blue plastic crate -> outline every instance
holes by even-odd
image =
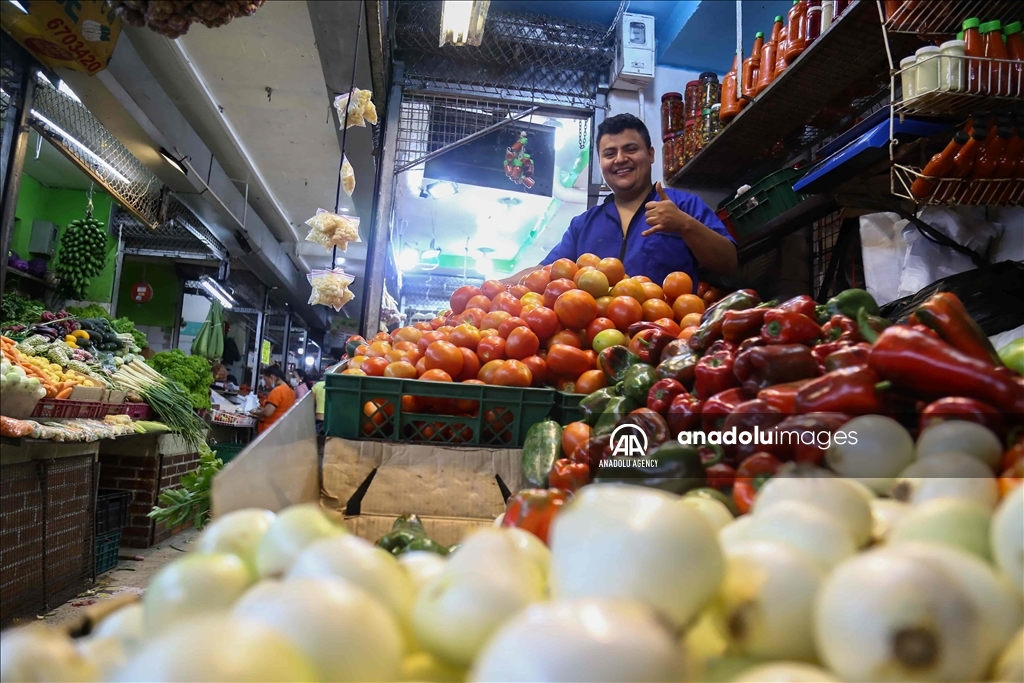
[[[117,568],[121,535],[121,530],[119,530],[96,536],[95,543],[95,574],[98,575]]]

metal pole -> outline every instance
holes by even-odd
[[[117,238],[118,242],[115,257],[115,268],[111,296],[110,313],[112,317],[117,317],[117,308],[119,300],[119,291],[121,279],[123,271],[124,247],[122,224],[118,219],[117,230]],[[111,213],[110,218],[113,218],[115,214],[119,210],[116,205],[111,208]]]
[[[183,299],[185,295],[184,286],[179,292],[177,297],[173,321],[171,343],[171,349],[176,349],[179,345],[183,306]],[[178,281],[183,283],[183,280]]]
[[[265,294],[263,306],[257,315],[255,345],[255,349],[252,370],[253,368],[251,385],[254,391],[258,384],[258,380],[261,361],[261,350],[263,339],[265,334],[266,312],[269,308],[270,288],[265,288]]]
[[[283,348],[282,355],[282,370],[287,368],[290,347],[291,321],[291,313],[286,311],[284,318],[283,340],[282,344]]]
[[[736,56],[735,64],[736,68],[737,86],[737,100],[741,94],[742,70],[743,57],[742,38],[742,0],[736,0],[735,4],[736,10],[736,48],[735,52]]]
[[[3,295],[7,272],[7,259],[12,237],[21,179],[30,132],[29,113],[32,107],[34,90],[34,82],[31,69],[25,68],[17,95],[20,100],[20,107],[17,106],[17,100],[11,103],[13,107],[17,107],[15,116],[11,116],[12,112],[8,111],[8,126],[12,125],[14,137],[10,146],[10,156],[4,160],[5,173],[0,214],[0,295]]]

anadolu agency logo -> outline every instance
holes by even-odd
[[[624,458],[645,456],[648,448],[648,437],[645,431],[635,424],[625,423],[614,428],[611,436],[612,456]]]

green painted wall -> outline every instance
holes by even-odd
[[[83,190],[56,189],[46,187],[27,175],[23,174],[15,214],[17,219],[12,238],[12,249],[27,261],[31,258],[28,248],[33,222],[37,220],[51,221],[59,226],[62,234],[67,225],[76,218],[84,218],[87,204],[87,192]],[[117,240],[108,235],[106,264],[102,272],[91,280],[86,296],[86,300],[106,303],[111,301]],[[109,223],[113,202],[110,196],[100,191],[93,191],[94,218],[105,224]],[[50,259],[49,271],[53,269],[54,260]]]
[[[130,317],[137,326],[156,326],[168,328],[173,326],[176,303],[180,295],[180,282],[174,266],[171,262],[163,263],[141,262],[131,261],[126,258],[123,263],[118,298],[117,317]],[[132,285],[144,281],[153,288],[153,297],[149,302],[142,304],[134,302],[130,297]]]

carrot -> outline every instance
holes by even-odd
[[[59,391],[54,398],[61,399],[65,399],[69,398],[74,388],[69,387]]]

